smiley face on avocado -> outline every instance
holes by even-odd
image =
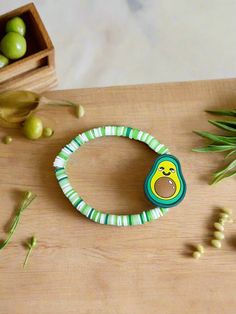
[[[184,198],[186,191],[186,184],[182,172],[180,164],[176,157],[169,155],[165,154],[156,159],[153,166],[146,179],[144,187],[146,195],[151,202],[156,205],[163,208],[167,207],[171,207],[177,205]]]

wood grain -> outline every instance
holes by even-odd
[[[1,136],[8,134],[14,136],[14,144],[1,146],[0,152],[1,224],[1,235],[5,236],[4,227],[9,220],[20,197],[20,191],[30,189],[38,194],[38,198],[25,213],[12,243],[0,253],[0,313],[58,313],[114,313],[209,314],[235,314],[236,306],[235,292],[236,286],[236,239],[235,224],[226,225],[226,238],[220,251],[209,247],[213,223],[219,206],[229,206],[235,210],[235,178],[230,179],[215,186],[207,185],[210,173],[217,168],[223,156],[191,153],[191,148],[204,142],[192,133],[193,129],[214,129],[207,124],[208,115],[203,111],[208,108],[235,107],[236,95],[236,79],[226,80],[89,89],[49,92],[48,96],[76,101],[84,105],[87,115],[79,121],[68,108],[49,107],[39,112],[46,124],[55,129],[55,137],[35,142],[26,141],[17,130],[1,130]],[[122,124],[148,131],[168,146],[181,161],[188,188],[186,199],[167,215],[158,221],[138,227],[122,228],[103,226],[92,223],[78,214],[64,197],[55,180],[52,165],[55,156],[62,146],[78,133],[87,129],[106,124]],[[73,184],[85,199],[95,207],[116,213],[137,212],[151,206],[143,195],[143,181],[155,157],[154,153],[143,144],[125,139],[107,138],[94,141],[85,146],[72,158],[69,168]],[[33,253],[26,271],[21,268],[26,252],[23,246],[24,241],[34,234],[38,237],[39,246]],[[192,245],[200,243],[206,244],[206,253],[198,262],[190,257]]]

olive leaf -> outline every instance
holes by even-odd
[[[217,115],[228,116],[232,116],[236,117],[236,109],[231,109],[233,110],[206,110],[207,113],[209,113]]]
[[[203,131],[192,131],[196,134],[200,136],[208,139],[211,140],[216,143],[234,144],[236,144],[236,136],[222,136],[214,134],[209,132]]]
[[[220,181],[225,178],[234,176],[235,174],[236,176],[236,159],[235,159],[225,167],[218,171],[213,174],[213,181],[212,179],[211,184],[214,184]]]
[[[236,150],[233,150],[227,154],[224,159],[227,159],[233,155],[235,155],[236,154]]]
[[[206,152],[204,153],[211,152],[221,152],[228,151],[234,149],[236,149],[236,145],[209,145],[205,147],[196,148],[192,149],[192,151],[197,152]]]
[[[222,130],[229,132],[229,135],[219,135],[204,131],[193,131],[198,135],[211,141],[209,145],[205,147],[194,148],[193,151],[196,152],[202,152],[206,153],[211,152],[227,152],[224,160],[228,159],[232,157],[231,163],[230,161],[227,166],[226,166],[213,174],[212,180],[209,184],[215,184],[224,179],[236,175],[236,136],[233,135],[236,133],[236,121],[234,118],[233,120],[223,121],[208,120],[211,124]],[[236,109],[228,110],[223,109],[221,110],[207,110],[207,112],[218,115],[227,116],[231,116],[236,117]]]
[[[236,132],[236,121],[220,121],[208,120],[208,122],[221,129],[231,132]]]
[[[4,127],[15,128],[20,127],[23,122],[37,109],[41,106],[45,105],[68,106],[73,107],[75,111],[75,115],[79,118],[83,115],[80,114],[83,108],[81,105],[72,102],[67,100],[54,100],[30,91],[16,91],[8,91],[0,93],[0,126]]]

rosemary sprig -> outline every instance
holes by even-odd
[[[30,240],[30,242],[27,242],[27,245],[29,249],[24,262],[23,264],[23,268],[25,268],[27,266],[28,260],[31,254],[33,249],[35,248],[37,244],[37,240],[35,236],[33,236]]]
[[[24,196],[19,206],[16,214],[11,225],[7,238],[1,243],[0,244],[0,250],[7,246],[9,243],[16,230],[18,224],[20,220],[20,218],[25,209],[27,208],[36,197],[36,194],[33,193],[29,191],[24,193]]]
[[[204,147],[194,148],[193,151],[196,152],[202,152],[206,153],[211,152],[227,152],[226,157],[225,155],[225,160],[233,156],[233,158],[229,164],[214,173],[210,184],[215,184],[226,178],[232,177],[232,176],[236,175],[236,135],[235,137],[236,129],[236,120],[220,121],[212,120],[208,120],[209,123],[222,130],[227,131],[229,135],[220,135],[204,131],[193,131],[198,135],[211,141],[211,143]],[[236,117],[236,108],[231,110],[207,110],[207,112],[218,115],[229,116]]]

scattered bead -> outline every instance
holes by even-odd
[[[8,136],[5,136],[2,141],[4,144],[10,144],[12,141],[13,140],[12,137]]]
[[[221,212],[220,215],[219,213],[220,218],[227,220],[229,217],[230,216],[226,213]]]
[[[54,132],[51,128],[47,127],[43,129],[43,136],[46,137],[51,137],[54,133]]]
[[[229,220],[226,220],[222,218],[221,217],[218,221],[220,224],[224,226],[225,222]]]
[[[199,259],[201,257],[201,253],[198,251],[194,251],[192,255],[194,259]]]
[[[30,191],[26,191],[24,197],[26,199],[30,199],[32,197],[33,193]]]
[[[224,230],[224,226],[218,222],[215,222],[214,225],[215,229],[220,231],[223,232]]]
[[[201,253],[202,254],[203,254],[205,250],[204,249],[203,245],[199,244],[196,246],[197,251]]]
[[[82,118],[85,114],[85,110],[83,106],[82,105],[78,105],[76,108],[76,114],[78,118]]]
[[[232,210],[228,208],[222,208],[222,211],[227,214],[230,215],[232,214]]]
[[[211,242],[212,246],[216,248],[221,248],[221,242],[219,240],[215,239],[214,238]]]
[[[232,223],[235,221],[231,218],[230,217],[227,221],[227,222]]]
[[[224,238],[224,234],[223,233],[219,231],[215,231],[214,234],[214,238],[218,240],[223,240]]]

